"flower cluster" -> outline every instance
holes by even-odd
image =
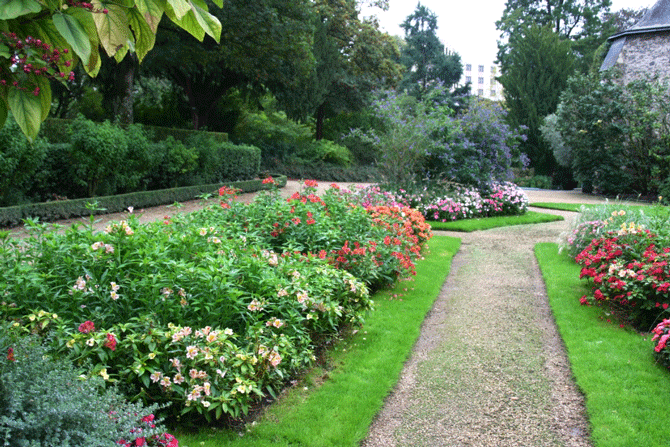
[[[659,247],[661,241],[657,235],[634,224],[623,225],[620,230],[607,232],[601,237],[593,240],[575,259],[582,267],[579,278],[588,278],[593,282],[592,295],[582,297],[581,304],[592,304],[605,302],[625,312],[632,323],[642,326],[656,319],[658,315],[668,308],[670,301],[670,247]]]

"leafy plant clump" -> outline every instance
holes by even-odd
[[[106,389],[102,378],[82,378],[68,361],[52,357],[35,337],[23,337],[15,340],[3,339],[0,344],[7,355],[0,359],[0,435],[6,446],[29,446],[106,447],[111,445],[132,446],[160,446],[177,447],[177,440],[165,430],[155,418],[156,405],[144,408],[140,403],[129,403],[113,388]],[[6,326],[3,333],[8,334]]]
[[[70,358],[88,376],[99,376],[109,383],[119,384],[129,397],[150,402],[172,402],[171,412],[214,419],[225,416],[240,417],[263,396],[274,395],[290,377],[315,361],[315,349],[347,325],[359,325],[373,305],[368,292],[414,274],[414,262],[432,233],[420,213],[381,205],[367,208],[351,204],[336,185],[321,196],[316,195],[316,182],[306,180],[304,190],[285,201],[274,191],[259,195],[252,205],[233,201],[235,190],[220,188],[221,199],[204,210],[140,226],[136,215],[129,214],[127,220],[112,223],[103,231],[94,231],[92,226],[68,228],[64,233],[51,232],[43,225],[31,224],[32,236],[20,241],[2,238],[2,317],[16,323],[17,330],[48,336],[53,353]]]

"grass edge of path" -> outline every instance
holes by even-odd
[[[667,429],[667,422],[670,418],[670,375],[667,370],[654,363],[653,346],[648,335],[638,333],[626,327],[620,327],[617,321],[602,308],[581,306],[578,299],[591,288],[587,282],[579,279],[580,268],[570,257],[558,253],[558,246],[554,243],[540,243],[535,246],[535,253],[543,275],[551,308],[560,334],[566,348],[574,378],[585,397],[586,408],[590,423],[592,441],[596,447],[628,447],[633,446],[658,447],[670,445],[670,434]]]

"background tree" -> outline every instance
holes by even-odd
[[[459,54],[445,52],[444,46],[436,35],[437,25],[437,16],[427,8],[418,3],[414,13],[407,17],[401,25],[405,32],[405,40],[406,44],[403,51],[401,60],[406,69],[404,76],[401,83],[401,88],[409,92],[419,98],[439,82],[449,89],[460,80],[463,70]]]
[[[558,35],[573,42],[572,49],[580,58],[584,65],[582,69],[586,69],[591,63],[593,53],[609,36],[609,28],[604,19],[604,15],[609,12],[612,0],[507,0],[501,19],[496,22],[497,29],[501,31],[501,39],[498,43],[498,61],[503,72],[510,67],[511,61],[507,58],[511,50],[512,37],[519,32],[523,33],[529,26],[549,27]]]
[[[195,130],[204,126],[211,129],[216,127],[211,118],[220,99],[234,88],[277,92],[299,84],[300,80],[309,76],[315,63],[312,53],[313,29],[313,10],[310,0],[261,0],[250,2],[243,0],[227,0],[224,9],[211,4],[209,8],[222,24],[221,45],[208,37],[200,43],[170,23],[160,25],[155,49],[148,57],[142,68],[143,73],[163,76],[182,88],[188,100]]]
[[[41,122],[47,117],[51,106],[51,89],[49,81],[53,79],[64,80],[73,76],[71,66],[81,63],[89,75],[94,76],[98,73],[101,63],[99,47],[103,48],[108,55],[120,61],[132,50],[140,61],[153,47],[159,22],[164,15],[173,23],[201,40],[208,35],[218,42],[221,31],[221,23],[210,14],[204,0],[179,1],[137,0],[123,5],[106,0],[90,3],[74,0],[67,2],[46,2],[35,0],[4,0],[0,11],[0,124],[3,125],[10,110],[24,133],[31,140],[36,136]],[[223,7],[223,0],[216,0],[217,6]]]
[[[518,28],[511,37],[507,56],[508,66],[499,79],[504,88],[503,93],[508,111],[508,120],[513,127],[526,126],[527,139],[522,145],[522,150],[529,157],[531,165],[538,175],[554,175],[558,167],[551,148],[541,135],[540,126],[544,117],[554,112],[558,104],[561,91],[565,88],[569,76],[574,69],[575,57],[571,50],[571,44],[567,39],[563,39],[548,26],[542,27],[532,25],[525,29]]]
[[[315,120],[315,139],[320,140],[323,136],[323,126],[326,119],[343,112],[352,112],[360,110],[370,104],[370,94],[374,89],[395,87],[400,80],[402,68],[398,62],[400,56],[396,41],[386,33],[380,31],[378,23],[375,19],[362,19],[358,13],[358,3],[354,0],[315,0],[315,28],[313,53],[317,63],[310,77],[295,88],[285,90],[279,93],[278,98],[290,116],[302,120],[312,115]]]

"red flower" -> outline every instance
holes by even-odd
[[[113,351],[115,350],[117,342],[113,334],[109,333],[107,333],[106,338],[107,336],[107,340],[104,345],[106,347]]]
[[[311,187],[316,188],[318,185],[317,181],[313,180],[305,180],[304,185],[307,187]]]
[[[262,183],[263,184],[274,184],[275,182],[275,180],[270,176],[269,176],[263,180]]]
[[[88,334],[89,333],[95,331],[94,324],[92,321],[88,320],[83,323],[79,325],[78,329],[80,333]]]
[[[14,362],[15,360],[14,351],[12,347],[9,347],[8,350],[7,359],[10,361]]]

